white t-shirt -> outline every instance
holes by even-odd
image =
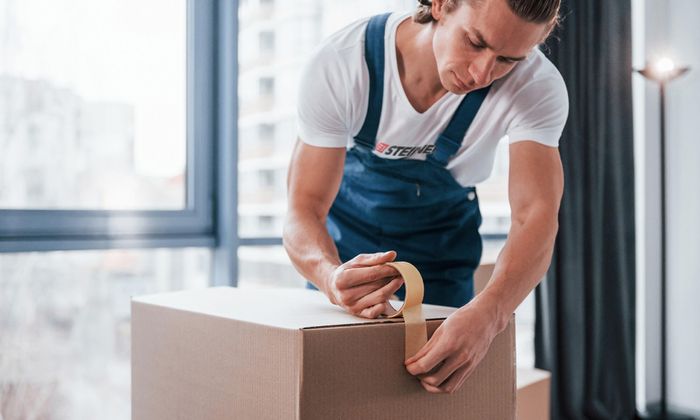
[[[531,140],[556,148],[568,115],[568,97],[565,84],[558,70],[538,49],[534,49],[526,59],[516,64],[509,74],[494,82],[479,111],[466,134],[461,147],[448,163],[447,169],[462,186],[472,186],[485,180],[490,176],[498,143],[507,136],[509,143],[526,140]],[[366,24],[369,18],[364,18],[349,25],[329,37],[315,50],[302,71],[297,108],[297,128],[301,140],[310,145],[324,147],[351,147],[365,120],[369,97],[369,77],[364,58],[364,44]],[[378,156],[389,159],[424,159],[448,124],[464,96],[448,92],[423,113],[417,112],[409,102],[401,83],[397,65],[396,46],[396,29],[401,21],[411,17],[410,13],[392,13],[388,20],[385,35],[385,67],[382,111],[374,153]]]

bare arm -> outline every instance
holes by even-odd
[[[287,179],[288,199],[288,211],[284,227],[283,239],[285,248],[297,270],[318,288],[325,292],[325,281],[341,263],[337,250],[325,227],[326,218],[331,205],[338,191],[342,177],[345,154],[345,148],[327,148],[313,147],[297,141],[293,153]]]
[[[470,302],[453,313],[440,325],[428,342],[418,353],[405,361],[407,370],[421,379],[422,386],[430,392],[453,392],[461,386],[485,356],[494,337],[507,326],[513,312],[540,280],[550,263],[555,238],[558,227],[557,215],[563,190],[563,174],[558,149],[542,145],[532,141],[514,142],[510,147],[509,197],[512,213],[512,226],[505,246],[499,255],[494,272],[487,287]]]
[[[351,313],[370,318],[374,318],[389,309],[385,306],[387,299],[400,287],[402,280],[395,278],[396,273],[394,269],[383,264],[394,259],[396,255],[394,251],[378,254],[361,254],[344,264],[340,259],[334,243],[326,229],[326,218],[341,183],[345,156],[345,148],[326,148],[311,146],[298,140],[294,149],[287,180],[288,194],[288,210],[283,233],[283,243],[295,268],[325,294],[331,302],[343,307]]]
[[[542,145],[532,141],[514,142],[510,147],[509,196],[512,214],[512,223],[507,242],[498,257],[493,275],[487,287],[473,300],[486,304],[482,307],[490,308],[497,321],[499,331],[505,327],[512,313],[538,283],[546,272],[550,264],[555,240],[558,229],[558,215],[564,184],[562,165],[558,149]]]

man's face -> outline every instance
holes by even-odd
[[[440,79],[444,88],[454,93],[461,94],[484,87],[509,73],[515,66],[519,59],[524,59],[536,45],[540,43],[546,34],[547,25],[526,22],[511,12],[505,0],[485,0],[478,2],[461,0],[454,9],[447,13],[441,9],[433,39],[433,46]]]

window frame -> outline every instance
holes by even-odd
[[[215,209],[215,170],[213,153],[215,141],[216,103],[216,60],[216,2],[188,0],[186,4],[187,80],[186,94],[187,120],[186,196],[185,207],[181,210],[107,210],[35,209],[0,209],[0,252],[17,252],[145,247],[159,247],[214,246],[216,242],[214,219]]]

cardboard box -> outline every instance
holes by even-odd
[[[517,368],[517,377],[516,382],[517,386],[516,399],[516,420],[544,420],[550,418],[550,373],[544,370],[533,368]],[[474,286],[475,294],[483,290],[489,282],[495,268],[495,262],[493,263],[482,263],[475,272],[474,277]]]
[[[545,420],[550,418],[550,372],[534,368],[517,368],[516,420]]]
[[[490,420],[513,419],[515,415],[515,366],[513,321],[493,342],[487,355],[461,389],[453,394],[430,394],[404,368],[404,325],[402,319],[366,319],[355,317],[332,305],[320,292],[298,289],[271,289],[257,290],[218,287],[140,297],[132,299],[132,416],[133,420],[294,419],[314,420],[365,419],[467,419]],[[424,304],[429,337],[454,308]]]

